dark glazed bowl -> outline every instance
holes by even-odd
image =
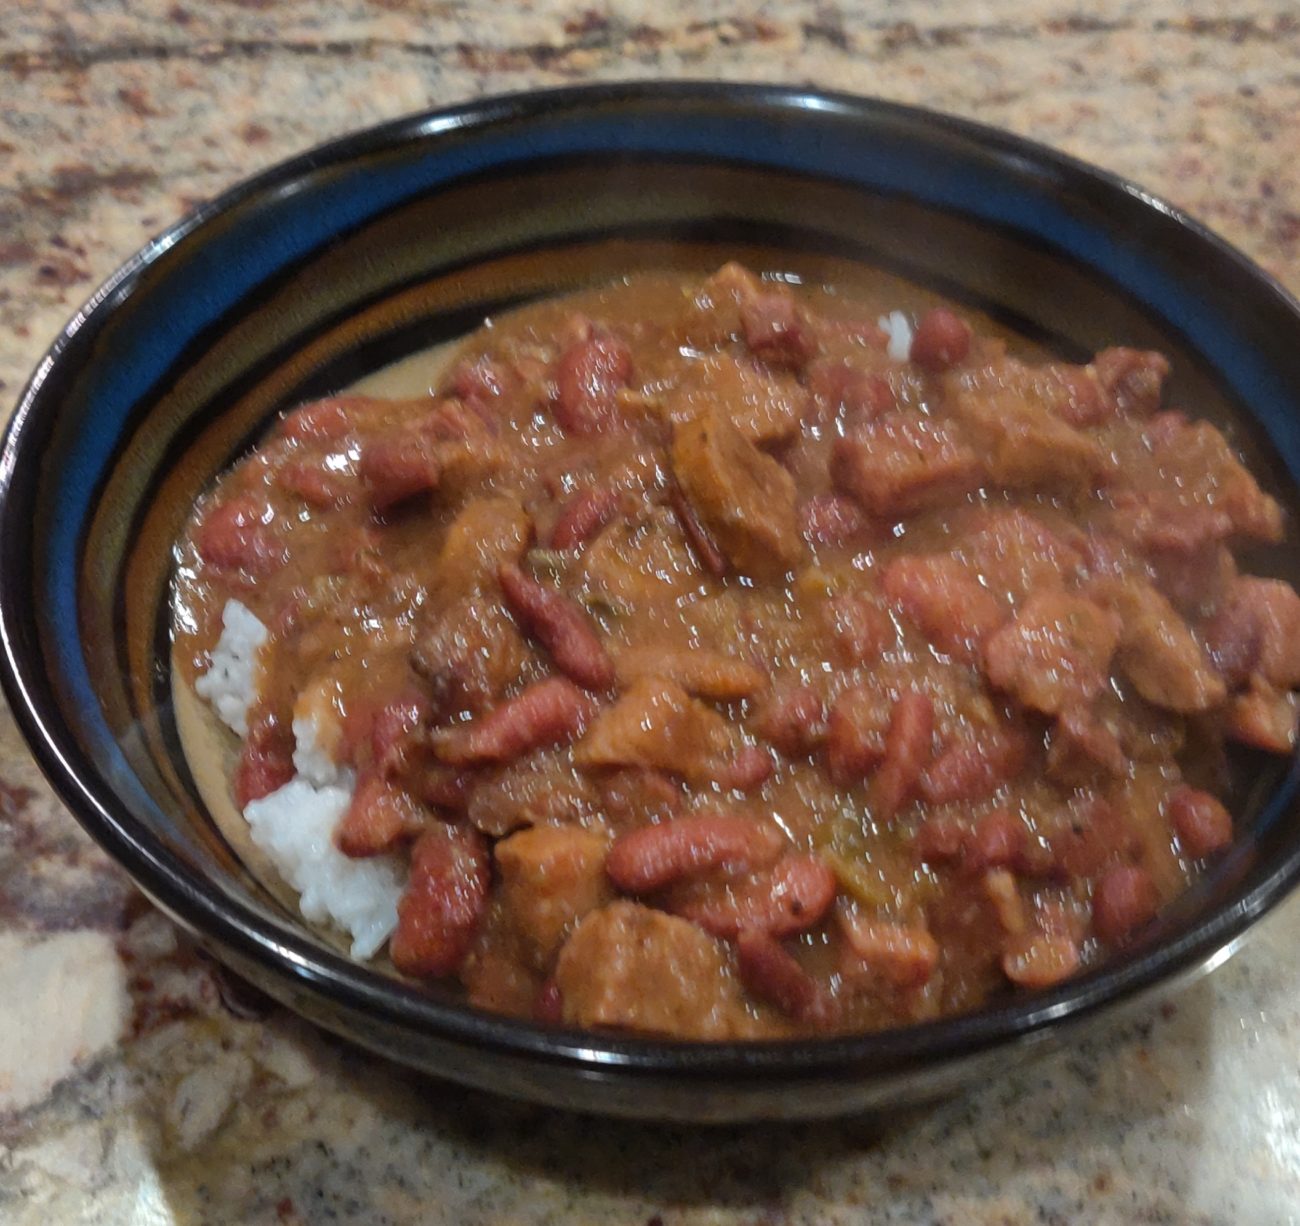
[[[1300,876],[1294,762],[1246,761],[1235,846],[1130,952],[1049,992],[1009,999],[974,1014],[873,1035],[812,1041],[706,1045],[617,1038],[501,1020],[335,955],[245,872],[204,811],[181,756],[169,704],[167,617],[170,548],[198,493],[282,409],[341,387],[392,359],[469,330],[502,307],[647,267],[707,268],[731,257],[818,277],[844,259],[883,265],[984,309],[1072,356],[1117,342],[1162,348],[1175,361],[1174,398],[1229,425],[1266,483],[1291,507],[1299,466],[1300,312],[1281,289],[1226,245],[1139,189],[1033,144],[961,121],[858,98],[760,86],[611,85],[500,98],[404,119],[312,151],[239,186],[150,244],[113,277],[69,324],[35,374],[11,422],[0,459],[0,623],[5,689],[33,750],[64,801],[150,897],[244,976],[318,1023],[401,1062],[505,1094],[610,1114],[705,1121],[814,1116],[920,1100],[989,1074],[1093,1017],[1218,962]],[[1294,555],[1280,551],[1257,562],[1284,574]]]

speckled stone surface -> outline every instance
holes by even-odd
[[[271,1007],[202,958],[86,840],[47,791],[6,715],[0,715],[0,1220],[21,1226],[60,1223],[657,1223],[661,1226],[808,1223],[1300,1222],[1300,898],[1271,918],[1237,958],[1168,1005],[941,1106],[883,1121],[699,1132],[580,1120],[474,1095],[378,1063]],[[94,286],[153,232],[237,179],[317,141],[406,111],[489,92],[579,80],[658,75],[808,82],[936,106],[1025,133],[1135,178],[1198,215],[1300,292],[1300,24],[1295,0],[1100,0],[1073,10],[1042,0],[854,0],[848,3],[634,0],[585,7],[548,0],[380,0],[5,0],[0,14],[0,399],[9,408],[47,342]]]

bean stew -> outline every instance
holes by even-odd
[[[402,888],[387,956],[408,977],[458,979],[473,1005],[542,1022],[700,1040],[872,1030],[969,1010],[1002,993],[1050,987],[1127,944],[1231,841],[1225,741],[1288,754],[1295,746],[1300,659],[1300,598],[1286,582],[1240,572],[1232,548],[1282,540],[1283,515],[1218,428],[1164,401],[1168,362],[1159,352],[1109,347],[1084,365],[1028,360],[973,328],[957,306],[880,317],[846,295],[759,277],[732,263],[705,280],[653,273],[502,316],[464,341],[436,389],[412,399],[337,396],[296,408],[200,502],[178,550],[174,661],[189,686],[208,669],[228,602],[240,601],[266,629],[230,787],[241,811],[304,775],[304,728],[350,788],[332,840],[344,857],[396,864]]]

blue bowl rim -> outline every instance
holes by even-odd
[[[1049,1029],[1085,1019],[1229,956],[1246,930],[1300,883],[1300,844],[1243,897],[1194,921],[1181,934],[1107,963],[1052,990],[1018,997],[969,1013],[877,1032],[824,1038],[710,1043],[615,1037],[588,1031],[534,1025],[435,1000],[411,985],[381,975],[298,936],[277,933],[255,911],[218,895],[137,824],[85,758],[61,718],[39,661],[21,650],[22,624],[33,616],[20,583],[0,582],[0,683],[35,759],[58,795],[87,831],[151,898],[193,930],[245,962],[410,1034],[585,1071],[775,1083],[923,1069],[1023,1040],[1044,1038]],[[26,385],[0,443],[0,575],[10,575],[16,541],[28,527],[12,495],[29,421],[60,409],[46,385],[85,325],[104,322],[160,256],[228,210],[320,170],[375,153],[435,139],[440,132],[470,133],[510,120],[618,104],[713,104],[756,113],[830,113],[862,123],[889,123],[945,132],[1075,187],[1085,186],[1136,202],[1162,223],[1190,235],[1300,323],[1300,305],[1274,278],[1184,211],[1122,177],[1007,131],[923,108],[841,92],[782,85],[683,80],[620,82],[501,94],[400,117],[321,144],[243,180],[154,237],[102,283],[59,333]]]

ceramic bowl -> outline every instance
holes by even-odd
[[[404,354],[468,331],[503,307],[650,267],[710,268],[731,257],[787,270],[843,259],[882,265],[986,311],[1074,358],[1116,341],[1163,349],[1174,361],[1173,399],[1230,426],[1266,484],[1291,507],[1299,465],[1300,316],[1295,302],[1236,251],[1137,187],[1012,136],[935,114],[853,97],[761,86],[610,85],[496,98],[403,119],[321,147],[243,183],[150,243],[103,286],[58,337],[16,407],[0,457],[0,630],[4,689],[36,756],[70,810],[152,899],[238,972],[313,1021],[391,1058],[461,1082],[551,1104],[619,1115],[704,1121],[813,1116],[913,1102],[989,1075],[1118,1005],[1132,1003],[1222,959],[1300,875],[1295,763],[1247,761],[1235,845],[1129,952],[1051,991],[1011,998],[969,1015],[854,1038],[712,1045],[644,1040],[542,1027],[479,1013],[446,991],[404,983],[339,956],[245,871],[204,810],[181,756],[170,706],[167,608],[172,545],[199,492],[284,409],[336,389]],[[1294,557],[1282,551],[1262,563],[1286,574]]]

